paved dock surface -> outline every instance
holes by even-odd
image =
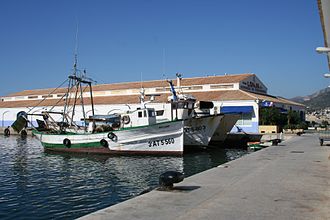
[[[187,178],[181,183],[176,185],[175,190],[171,191],[161,191],[155,190],[124,202],[82,217],[82,219],[117,219],[124,220],[141,219],[145,220],[176,219],[184,220],[201,219],[245,219],[278,219],[282,220],[289,219],[330,219],[330,146],[319,146],[318,137],[308,134],[282,142],[279,146],[273,146],[251,154]]]

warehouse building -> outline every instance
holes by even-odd
[[[254,74],[239,74],[215,76],[175,79],[172,81],[178,93],[193,95],[198,101],[214,101],[214,107],[211,112],[239,113],[241,116],[236,125],[246,132],[259,132],[259,108],[275,107],[284,112],[291,110],[299,113],[303,120],[305,116],[305,109],[304,105],[290,101],[284,98],[274,96],[267,94],[267,88],[263,82]],[[166,80],[155,80],[151,81],[117,83],[111,84],[102,84],[93,86],[93,93],[95,109],[95,114],[109,114],[118,111],[133,109],[139,106],[141,88],[144,88],[145,94],[150,96],[151,100],[148,106],[160,109],[168,102],[168,97],[171,96],[170,86]],[[1,97],[0,105],[1,127],[10,126],[15,121],[19,112],[24,111],[30,113],[37,113],[46,110],[61,111],[65,102],[63,96],[68,88],[61,88],[57,89],[52,88],[48,89],[26,90]],[[91,102],[90,98],[83,98],[87,115],[91,114]],[[84,117],[77,107],[77,112],[75,116],[77,121]],[[35,123],[35,116],[30,116],[29,120]],[[85,97],[89,97],[89,92],[87,92]]]

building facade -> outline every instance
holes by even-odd
[[[254,74],[236,74],[232,75],[212,76],[203,77],[176,79],[172,80],[177,93],[193,95],[198,101],[211,101],[215,104],[211,112],[237,113],[241,116],[236,125],[246,132],[258,132],[259,126],[259,109],[266,107],[275,107],[287,111],[291,110],[299,112],[303,119],[305,116],[305,107],[301,104],[293,102],[284,98],[268,95],[266,85]],[[95,107],[95,114],[108,114],[130,109],[134,109],[140,105],[140,96],[141,88],[143,88],[147,96],[152,97],[148,105],[157,109],[163,108],[168,102],[168,97],[171,96],[170,85],[164,80],[153,80],[155,81],[133,82],[97,85],[93,86],[93,99]],[[10,126],[16,119],[18,113],[22,111],[35,114],[45,110],[61,111],[65,102],[63,96],[67,90],[67,88],[53,89],[26,90],[1,97],[0,105],[1,127]],[[84,98],[85,110],[87,116],[91,114],[91,102],[90,98]],[[81,111],[78,106],[75,116],[75,121],[80,121],[83,116]],[[36,117],[32,116],[28,116],[30,121],[35,124]],[[89,97],[89,92],[85,92],[85,97]]]

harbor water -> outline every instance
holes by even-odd
[[[123,156],[99,156],[51,154],[45,153],[39,141],[32,137],[22,138],[18,136],[4,137],[0,135],[0,219],[73,219],[118,203],[157,187],[159,175],[166,171],[173,170],[184,172],[185,177],[198,173],[244,155],[248,151],[240,149],[221,149],[216,147],[206,150],[187,153],[182,157]]]

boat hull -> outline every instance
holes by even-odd
[[[261,138],[262,138],[263,134],[255,133],[250,133],[239,132],[235,133],[228,133],[227,137],[225,141],[226,144],[232,145],[243,146],[247,146],[247,143],[250,142],[260,142]]]
[[[144,154],[179,155],[183,155],[183,121],[173,121],[156,124],[151,126],[144,126],[112,131],[113,132],[93,133],[85,133],[81,134],[77,133],[61,134],[48,134],[44,132],[40,132],[34,131],[34,135],[38,138],[46,151],[51,152],[81,153],[100,154]],[[109,139],[113,134],[116,138]],[[71,143],[69,145],[67,140]]]
[[[208,146],[209,143],[215,131],[218,127],[220,122],[223,117],[223,115],[207,115],[209,116],[204,116],[197,118],[192,118],[184,120],[184,145],[187,146]]]
[[[133,129],[113,131],[114,138],[109,138],[108,135],[106,139],[110,151],[131,153],[152,154],[157,154],[161,153],[166,154],[183,154],[184,137],[183,136],[183,121],[179,121],[165,122],[142,128],[138,129]]]
[[[211,139],[211,142],[215,143],[218,142],[222,143],[226,140],[227,136],[228,132],[229,133],[236,123],[240,116],[239,114],[225,114],[215,132]]]

